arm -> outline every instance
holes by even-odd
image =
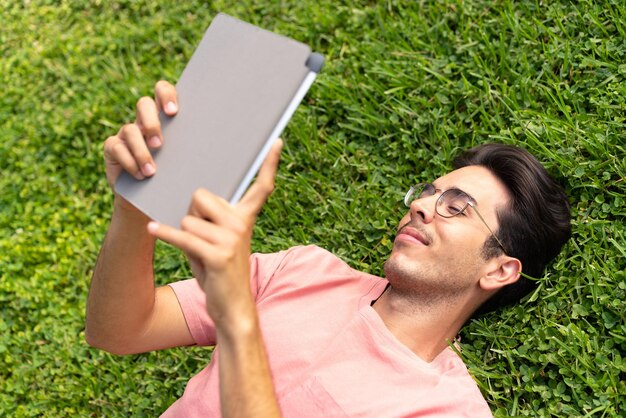
[[[279,417],[280,413],[261,332],[255,303],[250,291],[249,276],[250,241],[256,217],[274,187],[274,180],[282,142],[277,141],[263,165],[256,180],[241,201],[234,206],[207,191],[199,190],[194,194],[189,213],[182,221],[180,230],[152,222],[147,226],[151,234],[180,248],[187,254],[196,278],[205,292],[208,313],[215,322],[220,353],[219,359],[221,412],[224,417]]]
[[[218,339],[220,346],[220,400],[223,417],[280,417],[280,411],[278,405],[256,312],[254,305],[249,314],[241,316],[237,324],[232,323],[222,328],[218,326]]]
[[[150,220],[120,196],[116,196],[111,223],[94,270],[89,293],[86,316],[86,339],[89,344],[117,354],[128,354],[175,346],[193,344],[178,302],[172,290],[168,287],[155,289],[152,263],[155,238],[147,233],[146,226]],[[105,158],[107,179],[112,188],[121,172],[125,170],[140,179],[153,175],[156,167],[148,148],[158,148],[162,142],[158,113],[159,103],[165,103],[165,111],[172,116],[177,110],[166,103],[176,102],[175,88],[168,83],[158,82],[156,90],[157,103],[149,98],[141,98],[137,104],[137,122],[123,126],[118,134],[107,139],[105,143]]]

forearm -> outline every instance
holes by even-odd
[[[181,222],[181,230],[156,223],[150,223],[149,230],[151,234],[183,250],[191,262],[197,279],[205,294],[207,312],[214,322],[217,333],[221,414],[225,417],[281,417],[261,332],[255,303],[250,290],[250,242],[256,217],[274,187],[274,181],[282,142],[277,141],[272,147],[254,183],[239,202],[233,205],[206,190],[199,189],[194,193],[188,214]]]
[[[153,264],[154,238],[146,233],[146,226],[149,220],[145,215],[129,207],[128,203],[116,199],[114,214],[106,237],[101,249],[92,277],[87,305],[86,324],[86,338],[90,344],[112,352],[124,354],[132,351],[133,340],[140,336],[149,322],[155,299]]]
[[[273,385],[271,373],[255,308],[253,304],[246,315],[241,315],[229,324],[224,326],[218,326],[218,342],[220,349],[219,358],[221,411],[223,417],[280,417],[280,412]]]

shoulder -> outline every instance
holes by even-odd
[[[280,252],[268,254],[260,253],[254,253],[251,257],[251,262],[268,267],[275,272],[280,272],[286,269],[303,268],[314,268],[318,269],[322,268],[345,269],[351,269],[345,262],[338,257],[327,250],[315,245],[308,245],[304,246],[296,246]]]
[[[314,286],[319,287],[334,288],[339,285],[345,285],[372,286],[373,281],[383,279],[354,269],[339,257],[324,249],[315,245],[293,247],[285,251],[269,255],[257,254],[253,256],[253,267],[258,278],[258,292],[263,293],[269,289],[293,290],[300,288]]]
[[[280,254],[280,258],[275,259],[276,275],[288,275],[295,274],[306,277],[327,278],[331,279],[336,277],[347,278],[364,278],[368,279],[379,278],[355,269],[342,259],[329,251],[316,245],[306,245],[293,247]]]

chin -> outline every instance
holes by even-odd
[[[407,265],[407,260],[403,260],[402,255],[392,253],[384,264],[383,268],[386,279],[391,283],[399,281],[411,277],[414,273]]]
[[[423,256],[415,251],[411,251],[411,247],[403,243],[401,244],[395,244],[388,258],[385,263],[385,270],[387,265],[388,264],[393,265],[399,269],[403,269],[416,263],[417,260]]]

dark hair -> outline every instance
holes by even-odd
[[[570,212],[569,202],[562,188],[547,172],[540,162],[527,151],[515,146],[500,144],[485,144],[468,150],[454,160],[455,168],[478,165],[487,168],[503,183],[510,193],[511,199],[508,205],[498,210],[497,215],[499,227],[495,234],[503,244],[507,254],[520,260],[524,274],[533,277],[541,276],[547,264],[555,258],[571,235]],[[474,313],[474,317],[516,302],[536,288],[537,282],[521,276],[517,282],[504,287],[488,300]],[[493,257],[502,251],[495,239],[491,236],[486,242],[483,248],[483,255],[487,258]]]

